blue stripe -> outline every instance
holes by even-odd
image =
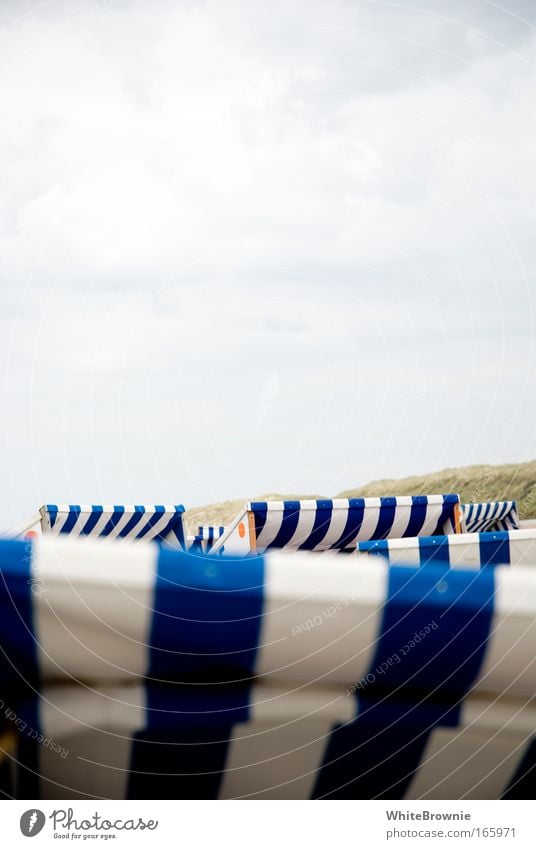
[[[124,513],[124,507],[120,505],[114,505],[114,509],[112,515],[99,535],[104,537],[109,535],[112,531],[119,523]]]
[[[57,505],[49,504],[45,506],[45,508],[48,514],[51,528],[53,528],[57,519],[58,509]]]
[[[504,523],[504,529],[514,530],[515,529],[519,529],[519,523],[517,513],[517,506],[514,501],[513,505],[505,517]]]
[[[508,523],[507,519],[509,511],[508,504],[507,502],[504,502],[503,508],[498,517],[498,521],[496,522],[496,526],[498,530],[506,530],[507,528],[505,527]]]
[[[535,798],[536,776],[536,740],[534,737],[529,744],[518,768],[511,779],[507,788],[501,797],[502,799],[527,800],[532,800]]]
[[[441,568],[416,569],[393,566],[389,571],[389,588],[375,657],[369,671],[369,682],[357,689],[358,714],[351,723],[336,726],[330,737],[323,764],[319,772],[313,794],[314,798],[402,798],[417,769],[432,729],[436,726],[454,727],[459,723],[460,702],[476,679],[484,657],[493,614],[494,570],[475,572],[453,570],[447,573]]]
[[[280,528],[273,541],[268,544],[267,548],[282,548],[286,546],[294,535],[298,525],[300,514],[300,501],[283,501],[283,514]]]
[[[93,530],[97,524],[102,515],[103,511],[103,507],[100,505],[92,505],[90,515],[80,532],[81,535],[89,535]]]
[[[321,769],[318,773],[312,795],[313,799],[325,798],[334,799],[372,799],[379,798],[402,799],[424,752],[429,736],[426,721],[421,717],[413,717],[410,706],[405,706],[407,723],[400,722],[400,715],[395,713],[389,718],[385,714],[376,716],[369,710],[366,722],[363,716],[346,725],[338,725],[331,733]]]
[[[493,533],[483,533],[479,534],[479,541],[480,561],[481,567],[492,565],[501,564],[509,565],[511,561],[510,558],[509,531],[500,531]]]
[[[482,519],[483,528],[485,529],[486,525],[490,518],[494,517],[497,513],[499,505],[497,503],[494,510],[491,503],[487,503],[483,512]],[[491,511],[491,517],[489,516]]]
[[[453,495],[443,495],[443,504],[440,516],[432,536],[440,536],[445,534],[444,526],[447,521],[451,522],[453,526],[455,520],[454,513],[456,505],[459,504],[458,496]]]
[[[0,799],[11,799],[15,797],[15,789],[13,783],[12,777],[11,760],[9,756],[1,752],[0,755],[0,759],[2,756],[4,760],[0,760]]]
[[[493,570],[475,571],[452,570],[445,574],[441,568],[420,569],[392,566],[389,572],[389,586],[376,662],[390,655],[406,642],[406,638],[434,619],[441,625],[423,640],[423,652],[413,651],[405,659],[405,663],[394,667],[391,676],[395,684],[404,684],[412,677],[411,687],[426,692],[437,686],[448,698],[450,693],[454,701],[466,693],[478,674],[485,652],[493,610],[495,584]]]
[[[119,538],[123,538],[127,536],[141,521],[145,512],[145,507],[142,505],[135,505],[133,514],[124,527],[119,533],[118,536]]]
[[[159,552],[150,643],[149,678],[186,683],[203,683],[242,680],[250,675],[255,661],[263,603],[263,585],[264,563],[262,556],[243,560],[200,558],[162,548]]]
[[[171,516],[169,521],[163,530],[159,534],[155,535],[154,540],[160,542],[165,542],[166,539],[173,531],[182,548],[184,548],[184,537],[182,521],[182,512],[177,511]]]
[[[10,728],[10,723],[6,711],[10,707],[18,717],[27,723],[27,727],[40,733],[36,694],[40,691],[40,681],[33,616],[31,563],[32,549],[30,541],[0,541],[0,694],[4,704],[0,720],[0,728]],[[17,793],[18,798],[39,798],[37,742],[27,734],[21,734],[19,738],[18,758],[20,762]]]
[[[331,549],[343,549],[352,545],[355,541],[361,529],[364,517],[365,503],[364,499],[349,499],[349,505],[347,518],[344,530],[340,537],[331,547]]]
[[[442,563],[450,564],[449,536],[444,535],[443,536],[419,537],[420,566]]]
[[[517,501],[512,501],[508,517],[512,529],[518,529],[519,525],[517,511]]]
[[[262,557],[236,560],[199,557],[163,548],[159,551],[152,626],[149,642],[149,660],[147,676],[147,728],[135,737],[128,794],[130,798],[216,798],[221,781],[233,725],[248,720],[250,709],[250,687],[253,676],[263,610],[264,561]]]
[[[134,737],[127,792],[128,799],[155,799],[185,800],[214,799],[218,796],[229,748],[229,739],[232,732],[231,726],[185,726],[172,729],[164,729],[157,732],[150,729]]]
[[[302,550],[311,550],[321,543],[325,537],[329,529],[333,513],[333,504],[332,500],[320,500],[316,502],[316,512],[313,527],[308,537],[299,547]]]
[[[217,540],[221,537],[225,530],[224,526],[198,526],[197,534],[201,540],[205,542],[205,549],[207,553],[212,549]]]
[[[155,505],[153,514],[148,520],[142,529],[137,533],[135,538],[139,540],[143,538],[154,526],[162,518],[162,514],[166,511],[163,505]]]
[[[518,523],[516,517],[517,506],[515,501],[506,501],[500,502],[486,502],[478,504],[467,504],[463,506],[466,522],[467,532],[490,532],[500,530],[514,529],[518,527]]]
[[[474,523],[474,525],[477,530],[482,528],[481,527],[481,520],[483,504],[479,504],[475,512]]]
[[[1,696],[7,704],[12,703],[20,693],[26,696],[25,681],[31,686],[36,686],[38,679],[38,669],[32,607],[32,588],[31,569],[32,547],[29,541],[10,541],[0,541],[0,676]],[[0,722],[5,718],[0,712]]]
[[[68,516],[64,524],[60,529],[60,534],[67,534],[71,532],[75,525],[80,515],[81,510],[79,505],[69,505],[68,510]]]
[[[253,513],[255,526],[255,532],[256,540],[258,540],[260,535],[266,524],[268,509],[267,502],[252,502],[250,506]]]
[[[395,518],[397,502],[395,497],[382,497],[380,500],[380,505],[377,525],[371,537],[372,540],[384,539],[388,537],[392,527]]]
[[[428,500],[427,496],[413,496],[409,522],[407,527],[404,533],[404,537],[411,537],[418,536],[426,520],[428,509]]]
[[[389,560],[390,556],[388,540],[378,540],[376,541],[366,541],[358,542],[358,551],[366,553],[369,555],[374,555],[381,556]]]

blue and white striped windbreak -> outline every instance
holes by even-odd
[[[188,550],[194,552],[202,552],[206,553],[211,550],[216,540],[224,534],[226,528],[223,526],[198,526],[197,533],[192,538],[188,538],[189,543]]]
[[[49,504],[42,506],[36,515],[12,529],[11,536],[25,535],[29,530],[31,535],[43,533],[57,535],[100,537],[129,540],[153,540],[177,548],[184,548],[183,515],[185,508],[181,505],[64,505]]]
[[[44,537],[38,541],[0,541],[0,671],[4,752],[11,734],[17,742],[0,769],[3,795],[36,798],[472,798],[523,797],[536,763],[534,692],[536,688],[536,569],[445,570],[441,568],[388,567],[384,562],[276,551],[248,559],[202,558],[156,546]]]
[[[234,555],[265,551],[274,548],[317,551],[336,550],[353,551],[358,540],[373,540],[391,537],[409,537],[460,532],[464,528],[459,496],[454,494],[436,495],[290,501],[249,502],[213,546],[212,553],[223,552]]]
[[[359,542],[357,548],[359,555],[378,555],[384,558],[391,564],[398,564],[426,566],[432,564],[444,563],[452,567],[468,568],[473,567],[480,568],[491,565],[532,566],[536,567],[536,529],[521,529],[521,530],[436,536],[407,539],[392,539],[369,542]]]
[[[496,501],[498,502],[475,503],[463,504],[462,507],[464,515],[466,531],[469,533],[478,532],[503,531],[519,529],[519,519],[516,501]]]

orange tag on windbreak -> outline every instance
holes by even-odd
[[[244,538],[245,536],[246,530],[244,522],[240,522],[238,526],[238,533],[240,538]]]
[[[35,538],[36,539],[38,538],[38,534],[35,530],[30,530],[24,535],[24,539],[30,540]]]

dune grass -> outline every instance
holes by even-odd
[[[362,486],[342,492],[333,497],[343,498],[388,495],[411,495],[441,493],[459,493],[463,502],[517,499],[521,519],[536,518],[536,460],[525,463],[498,465],[478,465],[447,469],[433,473],[396,480],[389,479],[374,481]],[[312,499],[330,496],[270,493],[264,495],[233,500],[207,505],[189,510],[186,514],[188,533],[194,533],[198,525],[224,525],[232,520],[248,500]]]
[[[397,480],[386,480],[374,481],[364,486],[342,492],[339,497],[375,496],[388,494],[397,495],[412,495],[432,493],[458,493],[463,502],[472,502],[517,499],[521,518],[534,518],[536,514],[536,460],[522,464],[488,465],[481,465],[447,469],[429,474]]]
[[[211,525],[215,526],[227,524],[235,517],[243,506],[249,501],[290,500],[316,499],[324,496],[317,495],[299,495],[291,494],[272,493],[257,496],[253,496],[211,504],[187,510],[185,517],[188,534],[195,534],[198,525]]]

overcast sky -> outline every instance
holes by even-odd
[[[45,502],[196,504],[272,491],[332,494],[367,481],[474,463],[521,461],[536,456],[534,340],[536,257],[536,4],[531,0],[422,0],[391,2],[328,0],[238,0],[211,2],[164,0],[4,0],[0,5],[0,196],[1,378],[0,525],[5,528]]]

